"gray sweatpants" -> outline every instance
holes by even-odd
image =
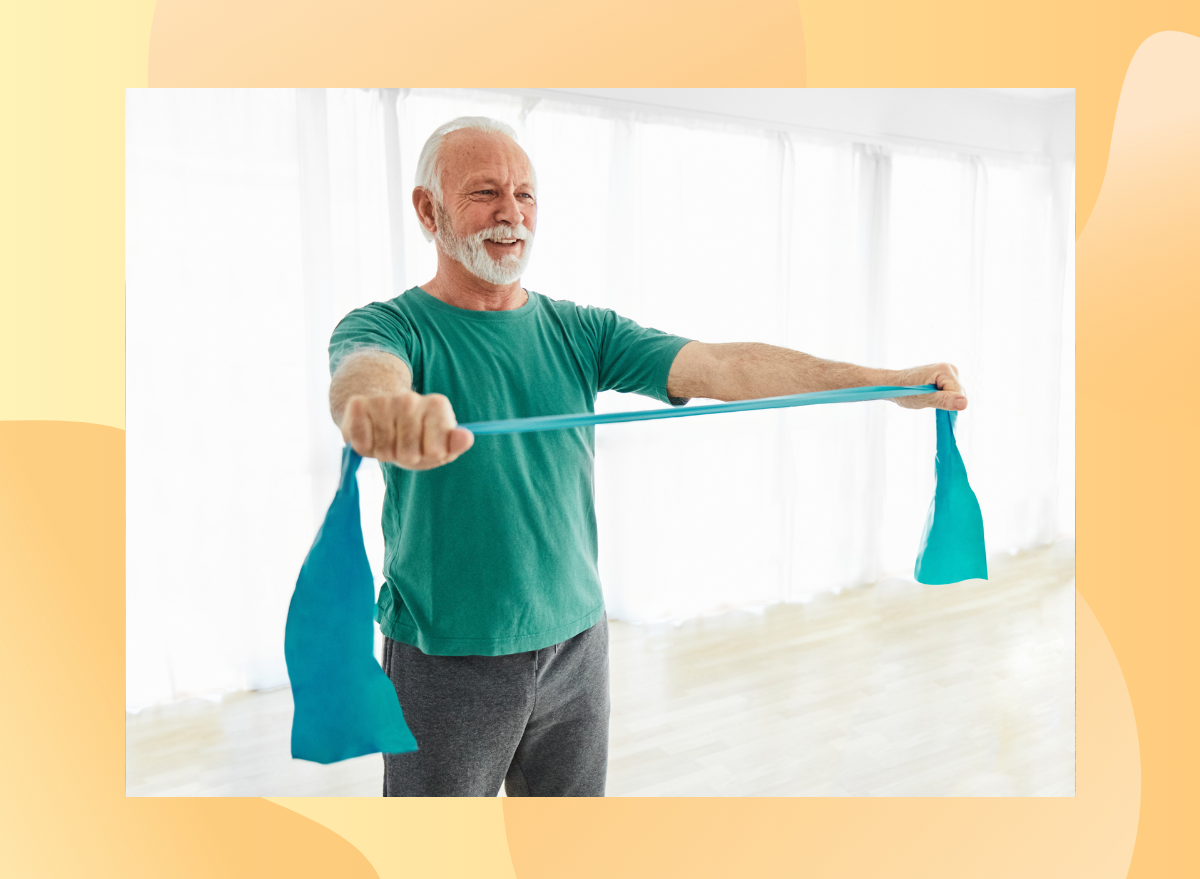
[[[508,796],[604,796],[607,766],[609,694],[607,619],[603,619],[593,627],[561,643],[535,651],[499,656],[429,656],[412,646],[385,637],[383,667],[396,688],[407,724],[418,742],[419,751],[405,754],[384,754],[384,796],[496,796],[503,781]]]

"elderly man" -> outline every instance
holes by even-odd
[[[437,244],[437,274],[393,300],[356,309],[337,326],[330,344],[332,416],[356,452],[380,460],[387,485],[383,519],[387,567],[376,614],[384,636],[384,663],[420,750],[384,757],[384,795],[495,796],[503,782],[508,795],[602,796],[605,788],[609,714],[607,626],[598,574],[593,489],[593,428],[475,438],[456,422],[591,411],[599,390],[637,392],[678,406],[695,397],[735,400],[857,386],[936,384],[939,393],[896,400],[904,407],[966,408],[954,367],[943,364],[892,372],[827,361],[795,351],[755,343],[705,344],[649,329],[606,309],[583,307],[523,289],[519,279],[530,257],[536,227],[537,197],[534,170],[509,127],[493,120],[466,116],[443,125],[430,136],[420,156],[412,202],[425,235]]]

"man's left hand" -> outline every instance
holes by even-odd
[[[896,385],[905,386],[932,384],[938,386],[939,392],[922,395],[894,398],[894,402],[905,408],[917,409],[930,407],[951,410],[964,410],[967,406],[967,397],[958,377],[956,368],[947,362],[897,371]]]

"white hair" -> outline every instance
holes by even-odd
[[[423,147],[418,160],[415,181],[415,186],[425,189],[439,208],[443,203],[443,195],[440,178],[442,169],[440,158],[440,148],[446,135],[455,130],[470,129],[506,135],[516,143],[517,137],[515,130],[505,123],[488,117],[464,116],[452,120],[438,127],[429,137]],[[435,236],[419,221],[420,229],[426,240],[433,241]]]

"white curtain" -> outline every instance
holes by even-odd
[[[340,438],[328,415],[325,345],[342,314],[430,279],[436,266],[433,247],[419,235],[409,201],[416,156],[430,130],[455,115],[491,115],[513,124],[538,171],[540,208],[537,246],[524,284],[551,297],[610,307],[646,325],[705,341],[763,341],[837,359],[893,368],[949,359],[959,367],[972,401],[959,422],[959,443],[983,509],[990,552],[1013,551],[1073,532],[1073,164],[1039,156],[1009,156],[730,124],[660,111],[590,106],[502,93],[435,90],[289,90],[285,91],[129,91],[127,98],[128,467],[127,702],[131,709],[193,695],[283,684],[282,629],[294,577],[334,489]],[[597,428],[597,491],[602,573],[610,617],[636,621],[681,618],[736,606],[763,605],[910,573],[933,484],[933,416],[880,402]],[[381,570],[381,478],[369,461],[360,473],[368,554]],[[649,400],[604,394],[600,410],[658,405]]]

